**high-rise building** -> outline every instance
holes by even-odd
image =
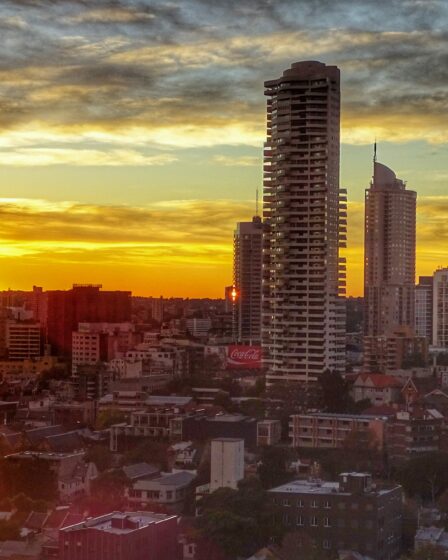
[[[211,474],[210,491],[212,492],[221,487],[225,487],[237,489],[239,481],[244,478],[244,439],[220,437],[211,441]]]
[[[345,371],[345,260],[339,256],[339,247],[345,247],[346,209],[346,191],[339,188],[340,116],[340,73],[338,68],[313,61],[297,62],[278,79],[265,82],[267,100],[267,140],[264,153],[264,214],[265,226],[263,236],[263,314],[262,337],[268,385],[277,382],[313,382],[327,369]]]
[[[380,364],[384,361],[377,350],[388,346],[387,337],[394,337],[394,331],[403,327],[408,328],[407,339],[413,336],[415,324],[415,255],[416,233],[416,192],[406,189],[406,183],[397,177],[391,169],[376,161],[376,145],[375,147],[373,177],[370,185],[365,194],[365,239],[364,262],[364,290],[365,302],[364,325],[364,370],[372,372],[382,371]],[[389,353],[388,363],[396,362]]]
[[[433,319],[432,323],[433,331],[432,342],[433,346],[441,348],[448,348],[448,268],[442,268],[435,271],[433,278]]]
[[[433,310],[433,276],[419,276],[419,282],[415,288],[415,331],[417,335],[426,337],[428,343],[432,343],[432,332]]]
[[[235,315],[236,337],[239,342],[254,344],[259,344],[261,340],[261,295],[262,273],[262,222],[260,216],[255,216],[251,222],[239,222],[234,233],[234,286],[238,295],[234,308]]]
[[[365,336],[378,336],[386,334],[397,327],[405,325],[414,328],[415,253],[416,231],[416,192],[407,190],[405,182],[398,178],[391,169],[376,161],[375,156],[373,179],[365,195],[365,290]]]

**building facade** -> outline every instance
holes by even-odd
[[[425,337],[432,344],[433,301],[433,276],[419,276],[419,282],[415,288],[415,331],[418,336]]]
[[[234,286],[236,290],[237,296],[234,308],[234,315],[235,332],[238,342],[253,344],[259,344],[261,340],[261,298],[262,276],[262,222],[260,217],[255,216],[251,222],[239,222],[234,233]]]
[[[279,382],[314,382],[325,369],[345,371],[345,283],[345,265],[339,254],[339,248],[345,245],[346,209],[345,192],[339,188],[340,110],[340,83],[339,68],[318,62],[306,61],[293,64],[279,79],[265,82],[267,100],[267,139],[264,152],[264,185],[263,282],[262,287],[263,309],[262,339],[268,384]]]
[[[61,529],[59,533],[59,559],[65,560],[180,560],[178,541],[177,516],[153,513],[145,511],[128,513],[116,512],[94,518]]]
[[[432,342],[433,346],[440,348],[448,348],[448,267],[435,271],[433,279],[433,329]]]
[[[394,172],[386,166],[376,161],[375,155],[373,179],[365,194],[365,240],[364,263],[364,288],[365,306],[364,333],[366,337],[388,336],[393,329],[404,326],[414,329],[415,283],[416,204],[416,192],[407,190],[405,182],[397,178]],[[369,353],[369,343],[365,352],[365,368],[368,372],[372,361]]]
[[[237,438],[219,438],[211,440],[211,456],[210,491],[212,492],[220,488],[225,487],[234,489],[238,489],[238,482],[244,478],[244,440]]]
[[[292,415],[289,425],[289,434],[293,448],[343,448],[347,443],[350,437],[356,437],[359,442],[363,441],[368,445],[374,441],[379,448],[383,448],[386,418],[377,416],[328,413],[310,413],[306,414]]]
[[[24,322],[8,321],[6,324],[6,341],[7,353],[9,360],[20,361],[28,359],[38,358],[42,355],[41,334],[41,327],[39,323],[29,322]]]
[[[298,480],[268,491],[279,521],[290,531],[299,531],[305,536],[312,539],[318,547],[333,554],[339,550],[349,550],[363,554],[375,560],[391,560],[399,556],[401,547],[402,519],[402,490],[400,486],[387,486],[380,488],[374,486],[370,475],[365,473],[342,473],[337,482],[309,481]]]

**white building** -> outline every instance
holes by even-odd
[[[278,79],[265,82],[267,100],[267,139],[264,152],[264,187],[263,308],[262,340],[268,385],[277,382],[313,382],[327,369],[345,371],[345,259],[340,258],[339,249],[345,247],[346,213],[346,191],[339,188],[340,114],[340,73],[338,68],[313,61],[297,62]]]
[[[211,440],[211,474],[210,491],[212,492],[222,487],[237,489],[239,481],[244,478],[244,440],[236,438],[219,438]]]
[[[193,318],[191,319],[187,319],[186,324],[187,330],[192,336],[197,338],[204,337],[208,336],[208,333],[212,326],[211,318]]]

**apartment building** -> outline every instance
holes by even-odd
[[[371,474],[352,472],[339,474],[339,481],[327,482],[316,480],[296,480],[268,491],[269,496],[279,522],[289,531],[298,531],[314,541],[318,547],[334,555],[339,550],[352,550],[375,560],[391,560],[399,557],[401,546],[402,520],[402,489],[399,485],[378,486],[372,482]]]

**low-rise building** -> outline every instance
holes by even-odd
[[[147,511],[126,513],[115,512],[78,523],[61,529],[59,533],[59,556],[60,560],[124,560],[179,560],[178,529],[177,517],[170,515],[151,513]]]
[[[364,554],[375,560],[392,560],[400,555],[402,524],[402,488],[397,485],[379,487],[372,483],[371,475],[364,473],[342,473],[338,481],[332,482],[297,480],[272,489],[268,493],[276,515],[287,531],[304,531],[321,549],[334,553],[339,550],[350,550]]]
[[[430,526],[432,527],[420,527],[417,531],[414,540],[414,545],[416,552],[420,549],[428,546],[432,546],[437,548],[443,553],[448,554],[448,532],[444,528],[436,527]]]
[[[289,425],[289,434],[293,447],[302,448],[342,448],[345,444],[349,436],[356,435],[362,437],[374,439],[378,447],[382,449],[384,442],[384,436],[386,417],[378,416],[345,414],[335,413],[323,413],[317,412],[306,414],[292,415]]]
[[[183,510],[188,493],[192,483],[196,476],[194,473],[187,471],[179,471],[171,473],[163,473],[157,477],[147,477],[139,479],[132,483],[125,491],[125,495],[130,505],[134,507],[147,507],[156,504],[165,508],[169,511],[179,513]]]
[[[238,489],[238,482],[244,478],[244,440],[236,438],[218,438],[211,441],[211,461],[210,484],[211,493],[219,488],[225,487],[234,489]]]
[[[404,383],[392,375],[370,373],[372,374],[361,374],[357,376],[352,386],[351,393],[356,402],[367,399],[371,401],[372,405],[379,405],[390,404],[397,401],[401,395],[401,389]]]
[[[257,446],[269,446],[277,444],[281,439],[281,422],[278,420],[274,420],[266,419],[258,421],[257,426]]]
[[[442,430],[444,418],[436,409],[424,409],[416,406],[406,411],[399,411],[388,423],[386,433],[386,440],[388,455],[391,462],[398,463],[402,462],[414,456],[427,453],[439,451],[440,447]]]

